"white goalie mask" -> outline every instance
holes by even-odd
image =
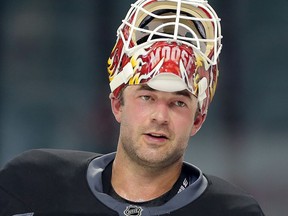
[[[222,37],[221,32],[220,20],[215,12],[208,2],[203,0],[139,0],[130,6],[131,7],[117,32],[118,37],[115,45],[108,60],[108,69],[111,91],[117,97],[122,88],[128,85],[136,85],[142,83],[146,83],[151,87],[158,90],[172,92],[186,89],[198,98],[201,112],[206,113],[210,102],[215,92],[218,75],[218,59],[222,46],[221,41]]]

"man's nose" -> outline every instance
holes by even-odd
[[[155,103],[153,107],[152,106],[151,119],[154,121],[160,124],[168,124],[170,119],[169,106],[169,105],[163,102],[159,102]]]

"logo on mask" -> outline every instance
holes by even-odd
[[[131,206],[127,206],[124,212],[124,215],[129,216],[141,216],[141,214],[143,210],[142,208],[134,205],[129,205]]]

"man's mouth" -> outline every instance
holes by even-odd
[[[155,133],[149,133],[145,134],[153,138],[165,139],[169,139],[168,138],[165,134]]]

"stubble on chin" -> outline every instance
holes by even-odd
[[[180,148],[173,149],[161,147],[157,148],[149,148],[141,139],[141,137],[137,144],[136,141],[132,140],[131,137],[121,137],[121,145],[124,152],[131,162],[135,163],[139,166],[147,168],[153,170],[160,170],[166,167],[170,166],[178,161],[182,161],[185,150]],[[169,143],[166,144],[169,145]]]

